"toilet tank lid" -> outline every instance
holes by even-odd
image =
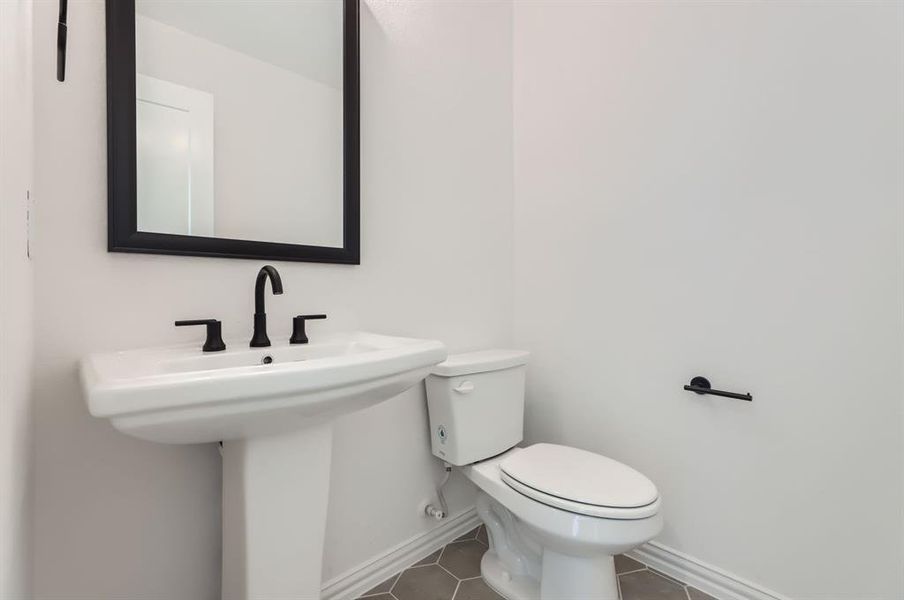
[[[523,365],[527,363],[529,352],[517,350],[501,350],[497,349],[450,355],[447,360],[435,366],[432,371],[433,375],[449,377],[501,370]]]

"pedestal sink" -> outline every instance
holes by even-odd
[[[91,355],[81,362],[81,380],[91,415],[108,419],[120,432],[155,442],[176,444],[223,441],[223,600],[315,599],[320,597],[322,552],[329,486],[332,422],[336,417],[388,400],[423,380],[431,367],[445,359],[447,350],[440,342],[361,333],[327,335],[309,344],[250,348],[238,342],[222,352],[203,353],[198,344]]]

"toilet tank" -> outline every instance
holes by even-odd
[[[434,455],[451,464],[459,466],[470,464],[500,454],[523,440],[524,387],[528,352],[512,350],[487,350],[464,354],[450,355],[447,360],[436,366],[426,380],[432,451]]]

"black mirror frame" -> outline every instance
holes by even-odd
[[[351,264],[360,264],[360,133],[359,0],[343,0],[343,97],[343,183],[343,198],[344,210],[342,248],[144,232],[137,231],[137,195],[135,1],[131,0],[106,0],[108,208],[108,252],[142,253]]]

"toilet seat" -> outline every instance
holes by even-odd
[[[659,509],[659,496],[655,485],[641,473],[619,462],[597,454],[571,447],[552,444],[535,444],[505,458],[499,465],[502,480],[515,491],[541,503],[576,514],[611,519],[642,519],[655,515]]]

